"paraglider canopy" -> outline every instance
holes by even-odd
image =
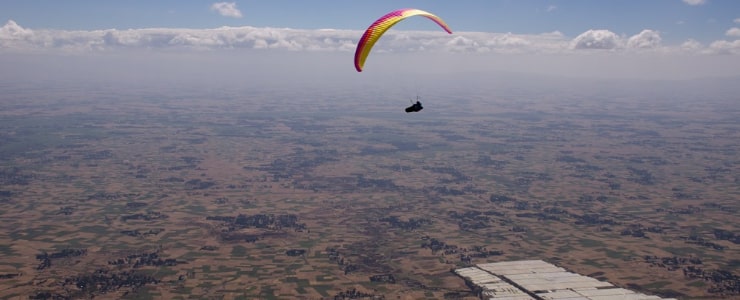
[[[355,67],[358,72],[362,71],[366,59],[375,43],[386,31],[397,23],[411,16],[423,16],[434,21],[447,32],[451,34],[452,32],[446,23],[440,18],[428,12],[417,9],[408,8],[406,9],[401,9],[388,13],[370,25],[364,33],[357,46],[354,59]]]

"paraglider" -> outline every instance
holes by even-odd
[[[374,22],[367,28],[357,45],[354,58],[355,67],[358,72],[362,72],[365,61],[375,43],[379,40],[384,33],[397,23],[409,17],[416,16],[423,16],[435,22],[450,35],[452,32],[448,25],[440,18],[435,15],[425,11],[417,9],[408,8],[393,11],[385,15]],[[417,96],[417,101],[405,109],[406,113],[422,111],[423,107]]]
[[[451,34],[452,32],[448,26],[442,19],[431,13],[422,10],[409,8],[407,9],[400,9],[389,13],[380,18],[370,25],[364,33],[357,45],[354,59],[355,67],[358,72],[362,72],[365,61],[371,50],[374,45],[386,31],[397,23],[409,17],[416,16],[423,16],[435,22],[447,32]]]

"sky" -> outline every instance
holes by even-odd
[[[188,59],[229,51],[228,59],[245,55],[265,57],[266,52],[282,53],[294,61],[293,66],[318,53],[330,65],[346,60],[349,68],[337,67],[336,72],[352,70],[352,56],[358,40],[365,28],[382,15],[395,9],[411,7],[425,10],[440,16],[454,31],[449,36],[425,18],[410,18],[396,25],[375,47],[365,67],[376,68],[377,72],[394,71],[393,62],[408,63],[409,67],[439,72],[472,73],[499,71],[571,76],[631,77],[657,79],[680,79],[731,76],[740,76],[740,0],[623,0],[617,1],[567,0],[365,1],[313,0],[229,1],[225,2],[173,0],[146,1],[42,0],[2,0],[0,4],[0,52],[0,62],[15,68],[6,68],[0,76],[11,77],[13,72],[41,65],[34,59],[19,60],[11,57],[34,55],[45,61],[70,55],[116,55],[117,59],[140,59],[144,50],[148,56],[192,55]]]

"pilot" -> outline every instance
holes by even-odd
[[[406,114],[407,113],[414,112],[418,112],[423,109],[423,107],[421,103],[417,99],[416,103],[413,104],[405,109]]]

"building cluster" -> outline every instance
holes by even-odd
[[[474,267],[463,268],[455,270],[455,273],[464,278],[468,284],[480,295],[481,299],[526,300],[618,300],[640,300],[667,299],[662,297],[648,295],[617,287],[608,282],[571,272],[541,260],[524,260],[479,264]]]

